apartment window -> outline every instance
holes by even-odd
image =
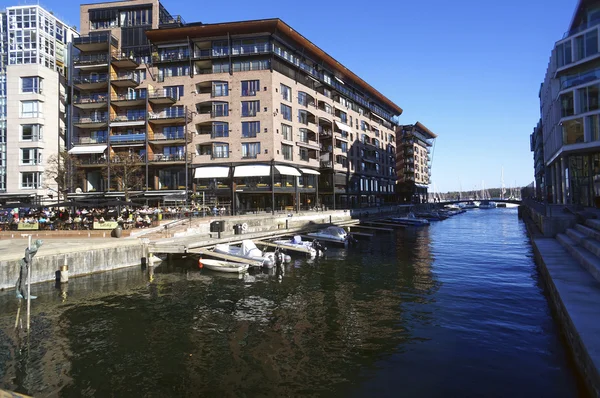
[[[346,113],[342,111],[338,111],[338,116],[343,123],[347,123],[347,115]]]
[[[593,85],[577,90],[579,95],[580,103],[580,113],[582,113],[599,109],[599,104],[600,94],[599,85]]]
[[[282,116],[285,120],[292,121],[292,109],[291,107],[284,104],[281,104],[281,112]]]
[[[284,160],[287,160],[292,161],[293,159],[293,146],[284,144],[281,145],[281,150]]]
[[[305,148],[300,148],[299,153],[300,160],[308,162],[309,160],[308,150]]]
[[[308,133],[307,129],[303,128],[300,128],[299,131],[299,141],[303,142],[304,143],[308,143]]]
[[[585,56],[588,57],[597,53],[598,53],[598,33],[597,29],[595,29],[585,34]]]
[[[21,141],[41,141],[43,137],[42,134],[43,130],[43,126],[38,124],[28,124],[26,125],[21,125]]]
[[[244,96],[255,96],[258,91],[260,91],[260,84],[259,80],[250,80],[246,81],[242,81],[241,84],[241,91],[242,89],[241,95]]]
[[[184,134],[184,126],[167,126],[163,128],[163,135],[164,135],[166,139],[179,139],[183,138]]]
[[[299,91],[298,94],[298,102],[299,104],[304,106],[308,106],[309,103],[308,96],[305,92]]]
[[[259,112],[260,106],[260,101],[242,101],[241,104],[241,116],[244,117],[252,117],[256,116],[257,112]]]
[[[38,101],[21,101],[21,117],[24,118],[39,117],[43,117],[42,106],[42,102]]]
[[[343,167],[347,168],[348,163],[347,158],[341,155],[336,155],[336,162],[337,164],[341,164]]]
[[[211,138],[224,137],[229,137],[229,128],[228,123],[213,123],[212,127],[212,131]]]
[[[600,134],[599,115],[595,114],[597,115],[587,116],[586,119],[586,127],[588,130],[592,141],[599,141],[600,139]]]
[[[31,93],[42,94],[42,83],[43,79],[39,77],[21,77],[21,93]]]
[[[560,97],[561,109],[561,117],[571,116],[574,115],[574,105],[573,92],[569,92],[569,93],[562,94]]]
[[[572,62],[572,54],[571,41],[569,40],[564,43],[559,45],[556,47],[557,55],[557,66],[559,68]]]
[[[41,160],[42,156],[41,152],[36,148],[21,148],[21,154],[20,165],[33,165],[42,164]]]
[[[181,66],[177,66],[159,67],[158,74],[159,82],[165,81],[163,80],[168,77],[180,76],[184,76],[189,75],[190,72],[189,65],[185,65]],[[143,71],[144,75],[145,78],[145,71]]]
[[[252,122],[242,122],[242,137],[245,138],[255,138],[258,132],[259,134],[260,130],[260,121],[254,121]]]
[[[290,101],[291,103],[292,99],[292,92],[291,88],[281,83],[280,88],[283,100]]]
[[[107,136],[108,134],[106,130],[101,130],[97,131],[92,131],[90,134],[90,142],[93,143],[103,143],[107,142]]]
[[[37,189],[41,187],[42,183],[42,174],[39,172],[21,172],[21,189]]]
[[[228,86],[228,82],[213,82],[212,87],[212,96],[215,97],[228,96],[229,91]]]
[[[340,148],[343,153],[347,153],[348,151],[348,146],[347,142],[336,139],[336,148]],[[364,153],[363,156],[361,157],[364,157]]]
[[[298,110],[298,122],[305,125],[308,125],[308,112],[304,110]]]
[[[229,144],[222,143],[218,143],[213,145],[213,157],[216,158],[228,158],[229,156]]]
[[[213,102],[212,109],[212,117],[221,117],[228,116],[229,112],[228,105],[230,105],[226,102]]]
[[[164,86],[165,94],[168,97],[170,97],[178,100],[180,98],[184,95],[184,87],[183,85],[180,85],[176,86]]]
[[[230,66],[228,61],[215,61],[213,62],[212,71],[214,73],[228,73],[230,70]],[[207,70],[196,67],[196,74],[206,73],[210,73],[210,69]]]
[[[257,155],[260,154],[260,143],[242,143],[242,157],[245,158],[257,158]]]
[[[285,140],[292,141],[293,139],[292,130],[292,126],[284,124],[281,125],[283,138]]]

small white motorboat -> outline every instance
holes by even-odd
[[[217,253],[227,254],[231,256],[237,257],[261,263],[264,267],[273,267],[275,260],[274,253],[270,252],[263,252],[257,248],[253,241],[249,240],[243,240],[240,247],[228,244],[216,244],[213,250]]]
[[[350,242],[354,242],[354,238],[350,235],[342,228],[338,226],[329,226],[322,230],[316,232],[308,233],[307,236],[311,238],[315,238],[320,240],[320,241],[339,244],[346,245]]]
[[[222,272],[233,273],[242,273],[247,271],[249,267],[249,264],[238,263],[234,263],[226,261],[220,260],[210,259],[206,259],[200,258],[198,262],[199,268],[206,268],[210,270]]]
[[[300,248],[307,249],[309,254],[310,258],[314,258],[318,256],[324,256],[324,249],[318,241],[302,241],[301,236],[297,235],[291,239],[285,240],[276,240],[272,242],[284,248],[288,247],[295,248]]]
[[[424,226],[429,225],[429,221],[426,219],[417,217],[411,212],[404,217],[398,217],[390,218],[390,221],[396,223],[404,225],[417,226]]]

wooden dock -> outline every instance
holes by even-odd
[[[188,254],[197,254],[203,256],[208,256],[216,258],[221,260],[225,260],[230,262],[244,264],[248,264],[255,267],[262,267],[262,262],[244,259],[239,257],[233,256],[227,254],[217,253],[213,251],[203,248],[196,248],[188,250]]]

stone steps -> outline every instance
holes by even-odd
[[[594,219],[586,219],[584,224],[576,224],[574,228],[567,229],[565,233],[557,234],[556,239],[585,270],[596,280],[600,283],[600,220]]]

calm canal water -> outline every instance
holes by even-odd
[[[574,397],[582,394],[551,314],[523,225],[517,218],[516,209],[475,210],[426,227],[379,234],[351,250],[329,249],[327,259],[293,261],[281,282],[273,275],[253,273],[242,279],[195,268],[191,262],[180,261],[169,267],[158,267],[153,283],[137,268],[70,280],[66,298],[51,284],[33,286],[39,297],[34,303],[33,329],[29,338],[12,331],[16,309],[14,292],[0,293],[0,387],[38,396],[88,397],[121,396],[173,397],[190,396],[257,396],[530,397]]]

